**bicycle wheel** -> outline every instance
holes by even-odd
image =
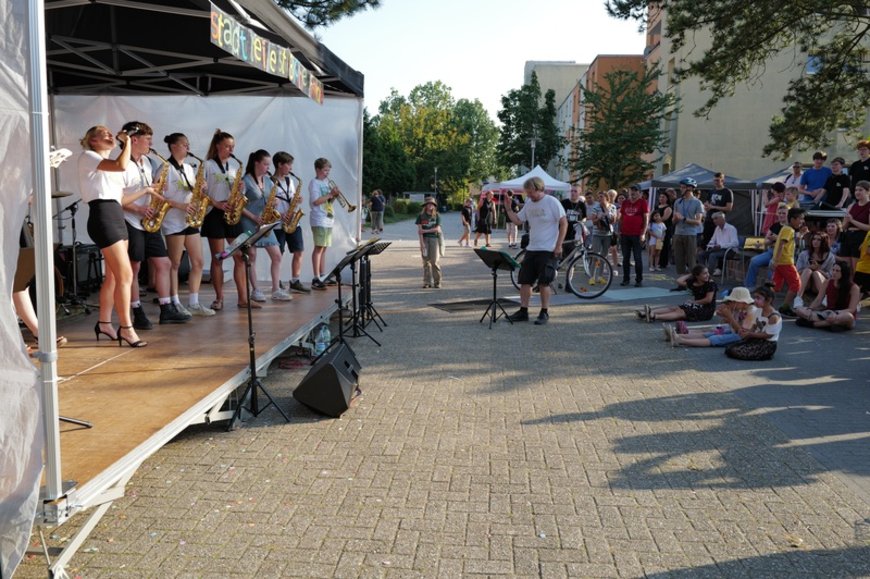
[[[518,291],[520,289],[520,285],[518,281],[519,268],[510,271],[511,282]],[[523,259],[527,250],[523,249],[515,255],[514,258],[517,263],[522,264]]]
[[[578,297],[585,299],[593,299],[603,294],[609,288],[613,278],[612,266],[607,259],[599,254],[591,252],[584,252],[573,259],[568,266],[566,274],[566,283],[568,290]]]

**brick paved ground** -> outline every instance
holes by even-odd
[[[283,577],[454,577],[470,575],[548,577],[849,577],[870,575],[870,508],[862,479],[867,463],[845,473],[833,471],[808,452],[799,428],[768,411],[786,386],[809,386],[819,380],[802,356],[782,351],[774,362],[752,366],[726,360],[720,350],[669,349],[660,338],[660,329],[629,320],[634,303],[568,305],[553,309],[550,326],[497,324],[491,331],[478,322],[479,310],[447,314],[428,303],[488,297],[490,274],[469,251],[451,247],[444,261],[445,290],[420,290],[420,266],[414,243],[398,243],[375,261],[376,305],[390,327],[377,336],[383,349],[364,338],[352,342],[362,365],[363,398],[339,420],[322,419],[292,401],[291,392],[305,370],[272,370],[265,382],[294,420],[286,425],[272,409],[231,434],[218,427],[193,427],[146,462],[128,486],[128,496],[115,504],[73,561],[70,574],[85,577]],[[815,451],[867,434],[866,389],[855,389],[854,412],[839,433],[821,427],[810,443]],[[854,344],[867,336],[836,335],[858,370],[838,369],[837,377],[866,385],[866,352]],[[36,557],[20,569],[21,578],[45,575]],[[804,412],[844,409],[818,398]],[[72,523],[54,531],[54,545],[71,533]],[[764,373],[787,366],[794,369],[775,377]],[[396,226],[391,235],[408,238],[407,231]]]

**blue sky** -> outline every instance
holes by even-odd
[[[375,115],[379,104],[394,87],[404,96],[414,87],[430,81],[441,80],[451,88],[454,98],[479,99],[494,120],[503,94],[522,85],[524,63],[529,60],[552,60],[590,63],[597,54],[641,54],[644,47],[644,38],[635,22],[624,22],[608,17],[602,0],[383,0],[380,8],[359,14],[315,33],[338,57],[365,75],[366,107]]]

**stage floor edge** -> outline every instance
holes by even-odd
[[[189,426],[209,421],[209,416],[218,411],[230,395],[243,386],[250,376],[247,337],[247,315],[245,310],[219,312],[215,317],[194,319],[190,323],[194,328],[198,324],[205,326],[220,316],[231,317],[230,323],[244,331],[245,342],[223,346],[234,350],[231,362],[227,359],[222,367],[231,365],[235,371],[227,378],[227,372],[213,372],[223,381],[198,400],[109,465],[99,469],[96,475],[72,482],[66,480],[76,476],[67,472],[68,457],[76,442],[76,437],[90,431],[61,426],[62,477],[67,491],[65,497],[56,501],[45,501],[36,523],[48,526],[59,526],[78,513],[121,497],[126,483],[145,460]],[[308,302],[308,307],[298,313],[291,310],[294,322],[290,324],[284,316],[269,316],[270,310],[278,311],[287,304],[264,304],[264,309],[254,312],[254,325],[258,355],[256,359],[258,376],[265,377],[269,365],[288,348],[301,341],[319,324],[329,320],[339,307],[334,292],[318,292],[294,298],[290,308],[297,302]],[[186,325],[174,327],[158,340],[152,340],[153,332],[141,332],[141,337],[149,340],[149,347],[141,350],[126,348],[114,350],[122,354],[155,352],[157,345],[173,336],[176,342],[183,341],[187,329]],[[87,370],[62,377],[58,382],[68,386],[89,371],[107,374],[122,356],[118,355],[94,364],[92,358],[85,361],[90,365]],[[69,392],[61,392],[61,414],[75,416],[80,405],[63,403],[70,397]],[[142,388],[150,387],[140,371],[129,375],[128,380]],[[60,355],[74,355],[76,339],[70,339],[71,348],[64,348]],[[227,419],[230,413],[223,410],[215,420]],[[96,316],[91,316],[83,322],[87,330]],[[68,338],[78,333],[62,327]],[[275,326],[281,326],[280,336],[275,339]],[[171,368],[157,368],[156,372],[175,371]],[[351,298],[343,296],[342,303],[347,306]],[[85,342],[82,350],[93,350]],[[91,415],[78,416],[88,421]],[[220,357],[220,352],[211,357]],[[104,347],[99,350],[109,351]]]

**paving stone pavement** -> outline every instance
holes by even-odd
[[[453,577],[478,575],[528,577],[870,577],[870,503],[863,483],[825,465],[791,433],[762,409],[774,398],[747,394],[754,376],[787,363],[803,382],[814,380],[804,354],[750,367],[726,359],[720,350],[670,349],[662,342],[660,328],[631,321],[632,303],[581,303],[553,308],[549,326],[498,323],[489,331],[476,310],[448,314],[428,304],[490,297],[490,273],[470,250],[449,246],[444,261],[445,289],[422,290],[420,262],[411,227],[387,226],[395,245],[373,261],[376,306],[389,326],[376,335],[383,348],[362,337],[351,342],[362,365],[363,396],[340,420],[323,419],[295,402],[290,393],[306,371],[272,368],[264,382],[293,420],[287,425],[272,408],[229,434],[218,425],[192,427],[144,463],[127,487],[127,496],[114,505],[73,560],[69,574],[82,577]],[[19,577],[45,576],[41,558],[32,556],[19,571]],[[866,382],[866,358],[856,346],[854,380]],[[75,520],[53,531],[52,544],[62,544],[76,526]],[[866,437],[866,418],[847,432]],[[854,403],[864,412],[867,388]],[[837,335],[842,344],[862,337]],[[866,463],[851,474],[866,474]]]

